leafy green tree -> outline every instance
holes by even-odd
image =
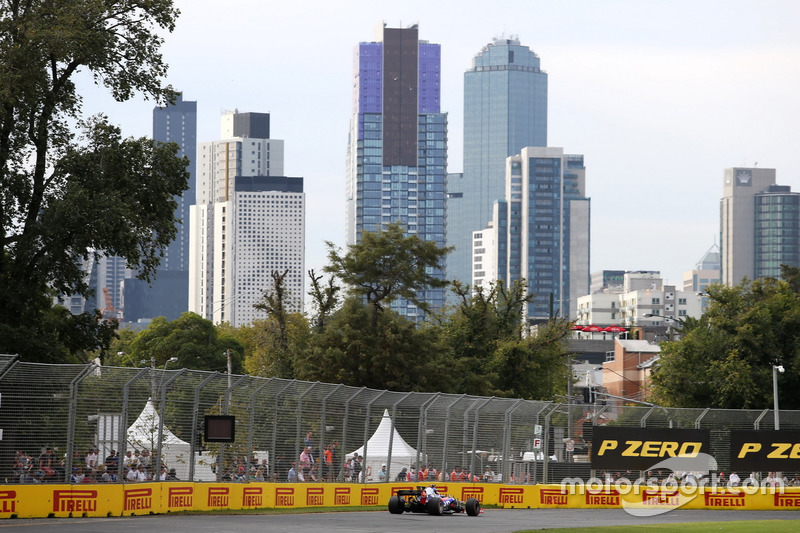
[[[440,248],[435,242],[422,240],[416,235],[405,235],[402,227],[396,222],[377,232],[363,232],[361,243],[348,246],[348,252],[344,255],[332,242],[327,242],[329,265],[324,268],[325,272],[334,274],[348,287],[351,293],[365,298],[371,312],[371,325],[373,329],[377,326],[379,314],[390,302],[399,297],[407,299],[426,312],[430,311],[428,304],[416,296],[419,291],[429,288],[443,288],[449,283],[436,273],[441,270],[442,261],[452,248]]]
[[[491,364],[496,351],[502,342],[511,341],[515,342],[521,339],[524,304],[532,300],[532,295],[527,293],[527,284],[523,281],[514,282],[509,288],[502,281],[498,281],[488,288],[480,287],[473,294],[469,286],[464,286],[457,282],[451,287],[458,300],[457,306],[442,322],[443,339],[452,351],[452,364],[455,369],[454,375],[459,382],[456,386],[457,392],[481,395],[490,395],[498,388],[495,382],[499,376],[494,373],[498,365]]]
[[[230,350],[232,358],[232,372],[240,375],[243,371],[242,360],[243,346],[230,334],[221,335],[211,321],[204,319],[195,313],[187,312],[176,320],[168,321],[163,317],[155,318],[147,328],[138,333],[129,346],[128,360],[139,366],[143,360],[147,365],[152,360],[156,367],[160,368],[172,357],[179,358],[175,366],[198,370],[216,371],[224,373],[227,371],[227,351]]]
[[[285,316],[285,323],[282,333],[281,328],[274,317],[255,321],[250,325],[237,328],[236,338],[243,345],[245,356],[244,367],[249,374],[267,377],[276,377],[286,379],[295,379],[295,362],[298,356],[306,350],[311,332],[307,319],[301,313],[290,313]]]
[[[569,373],[567,358],[566,342],[571,331],[571,323],[565,320],[557,319],[540,324],[535,333],[524,338],[506,338],[498,343],[488,367],[494,378],[494,388],[493,395],[534,400],[550,400],[557,394],[562,394],[566,390]]]
[[[331,317],[325,330],[312,338],[309,349],[299,355],[295,368],[296,378],[304,380],[317,381],[400,391],[448,391],[449,374],[436,327],[417,327],[415,323],[388,309],[378,315],[376,328],[371,325],[373,317],[372,310],[357,297],[350,297]]]
[[[766,408],[772,407],[772,365],[783,365],[787,372],[780,377],[780,404],[782,408],[793,409],[800,406],[800,400],[793,392],[800,384],[800,296],[788,282],[769,278],[752,281],[744,280],[740,285],[733,287],[715,285],[708,288],[710,303],[707,313],[695,323],[687,323],[680,341],[663,343],[659,364],[652,376],[652,390],[658,403],[676,407]]]
[[[146,139],[123,139],[119,129],[110,125],[104,116],[81,122],[81,99],[73,79],[78,71],[87,71],[119,101],[126,101],[138,93],[163,103],[174,97],[172,89],[161,85],[167,68],[160,55],[161,30],[172,31],[178,13],[171,0],[5,0],[0,3],[0,222],[0,351],[19,352],[23,359],[57,361],[81,360],[81,352],[109,348],[108,326],[84,327],[84,339],[77,345],[46,333],[58,313],[51,312],[50,293],[90,295],[79,263],[91,255],[114,254],[125,258],[143,279],[151,279],[162,251],[175,236],[174,197],[187,189],[186,160],[178,158],[176,145],[161,145]],[[82,124],[83,137],[77,139],[73,131],[75,123]],[[89,315],[79,320],[86,324],[94,318]],[[71,319],[62,315],[62,329]]]

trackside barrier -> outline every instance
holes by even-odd
[[[154,483],[103,485],[0,485],[0,518],[91,517],[145,515],[184,511],[202,511],[277,508],[385,506],[389,498],[399,490],[414,488],[416,484],[256,483],[215,483],[164,482]],[[496,505],[503,508],[581,508],[596,509],[621,508],[662,512],[674,509],[787,510],[800,510],[800,488],[787,488],[782,491],[759,488],[754,494],[740,490],[702,488],[695,491],[649,487],[621,491],[611,486],[591,487],[582,486],[437,483],[438,490],[464,500],[475,497],[484,505]]]

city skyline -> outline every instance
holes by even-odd
[[[307,196],[307,267],[320,271],[327,261],[324,240],[344,246],[344,186],[348,120],[352,110],[352,56],[358,42],[372,40],[372,29],[383,21],[394,28],[419,23],[421,39],[442,44],[442,112],[448,113],[448,173],[462,171],[463,77],[476,53],[495,37],[514,35],[540,57],[549,78],[548,144],[583,154],[592,177],[586,188],[592,203],[592,269],[659,270],[670,283],[680,284],[683,271],[690,270],[719,237],[720,182],[726,167],[775,167],[778,182],[800,190],[800,163],[794,157],[792,128],[800,106],[791,93],[800,78],[800,37],[793,32],[800,6],[778,2],[722,2],[657,4],[646,2],[507,2],[488,11],[479,2],[429,4],[413,1],[398,5],[382,2],[354,2],[345,14],[325,2],[297,2],[275,14],[258,2],[240,0],[221,13],[204,0],[176,1],[183,14],[174,33],[166,36],[165,57],[171,68],[167,81],[198,105],[198,143],[214,140],[221,110],[270,111],[277,125],[273,136],[287,141],[286,174],[305,176]],[[87,113],[106,112],[126,135],[149,136],[151,103],[138,100],[120,105],[85,79],[81,85]],[[248,53],[228,54],[218,40],[235,37],[237,46]],[[458,21],[450,14],[458,5]]]

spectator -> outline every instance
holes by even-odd
[[[126,476],[127,481],[132,482],[141,482],[146,480],[146,475],[142,466],[137,464],[138,465],[132,467],[128,472]]]
[[[150,469],[153,465],[152,462],[152,458],[148,449],[143,449],[139,457],[139,464],[143,465],[146,469]]]
[[[312,452],[312,448],[308,445],[301,453],[299,457],[299,466],[298,479],[301,481],[305,481],[306,476],[310,473],[311,467],[314,462]]]
[[[490,466],[487,465],[483,477],[483,481],[486,482],[490,482],[494,481],[495,473],[491,470]]]
[[[313,432],[309,431],[306,436],[304,442],[304,447],[313,449],[314,445],[313,440]]]
[[[381,469],[378,473],[378,481],[381,482],[386,482],[387,480],[387,472],[386,468],[387,468],[386,464],[381,465]]]
[[[123,460],[123,464],[126,471],[128,471],[138,465],[138,461],[133,456],[131,450],[127,450],[125,456]]]
[[[401,470],[396,477],[396,481],[402,482],[407,480],[407,468],[402,466]]]
[[[85,459],[86,471],[90,471],[94,469],[98,466],[98,454],[96,449],[92,448],[87,454]]]
[[[434,481],[438,479],[438,471],[434,468],[433,464],[429,464],[427,468],[427,478],[428,480],[432,480]]]
[[[174,468],[170,468],[167,474],[166,481],[177,481],[179,480],[176,474],[176,469]]]
[[[254,477],[254,481],[259,482],[264,482],[265,480],[265,472],[263,467],[258,467],[255,473]]]
[[[39,456],[38,463],[38,469],[42,474],[42,481],[52,481],[55,476],[56,461],[55,455],[49,447],[46,447],[44,452]]]
[[[362,467],[363,465],[361,461],[361,456],[354,453],[352,463],[352,477],[355,482],[361,482]]]
[[[343,470],[342,474],[345,481],[348,482],[352,481],[353,475],[353,468],[352,464],[353,460],[352,458],[348,458],[343,466]]]
[[[329,444],[323,453],[323,476],[326,481],[332,481],[333,475],[333,444]]]
[[[454,466],[453,470],[450,474],[450,480],[455,482],[456,481],[460,481],[461,470],[459,466]]]
[[[290,467],[287,474],[287,481],[290,482],[297,482],[298,478],[297,473],[295,469],[295,463],[293,462]]]
[[[119,459],[117,455],[117,451],[112,449],[109,455],[105,458],[104,465],[107,470],[112,470],[116,471],[118,468],[118,461]]]
[[[70,479],[71,483],[75,484],[78,483],[82,483],[85,477],[82,467],[78,466],[73,468],[73,472]]]

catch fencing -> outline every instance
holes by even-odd
[[[462,480],[511,483],[558,482],[565,477],[590,477],[591,432],[597,423],[626,427],[710,429],[712,451],[722,471],[728,471],[729,439],[731,429],[773,429],[772,410],[669,409],[657,406],[606,404],[560,403],[437,393],[399,392],[321,383],[199,371],[26,363],[0,354],[0,478],[11,482],[73,482],[83,476],[89,481],[125,481],[128,462],[141,462],[145,474],[157,480],[162,474],[156,464],[183,481],[288,481],[290,468],[310,481],[394,482],[402,472],[427,470],[429,479],[448,480],[457,466]],[[205,442],[203,434],[206,415],[235,416],[235,440],[229,443]],[[800,429],[800,411],[780,411],[780,429]],[[360,472],[351,470],[347,459],[360,449]],[[301,468],[301,455],[309,443],[313,466]]]

